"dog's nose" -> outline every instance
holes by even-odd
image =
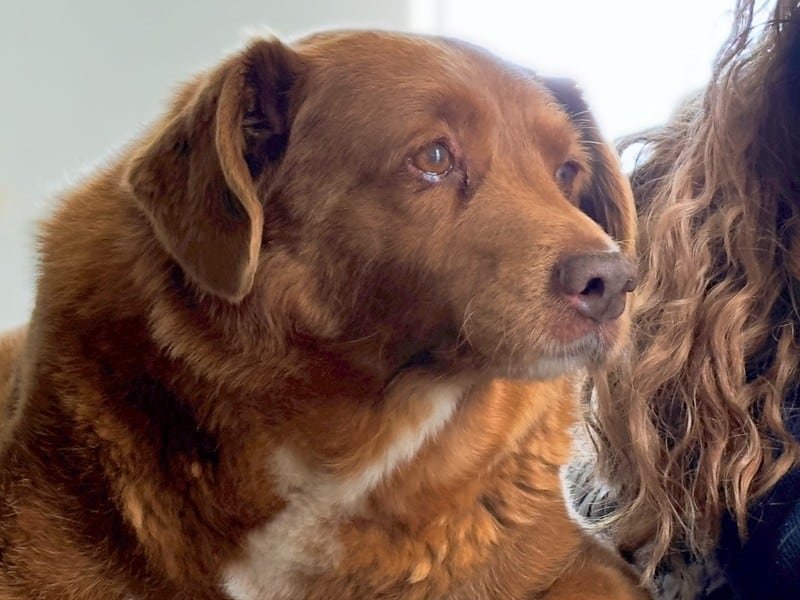
[[[636,283],[636,266],[619,252],[614,253],[578,254],[565,256],[557,264],[554,271],[554,283],[557,293],[566,297],[579,313],[598,322],[610,321],[619,317],[625,309],[626,294],[634,290]]]

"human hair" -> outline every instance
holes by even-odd
[[[622,145],[642,144],[631,179],[637,204],[639,224],[639,280],[630,353],[620,366],[595,379],[597,398],[589,418],[601,472],[617,492],[616,506],[608,522],[620,548],[637,553],[648,577],[670,552],[687,551],[703,556],[714,548],[724,512],[732,514],[743,537],[747,534],[747,509],[798,462],[800,448],[786,428],[785,400],[800,384],[800,57],[800,7],[797,1],[778,0],[765,23],[753,0],[737,0],[731,34],[718,54],[709,85],[684,104],[666,126],[628,138]]]

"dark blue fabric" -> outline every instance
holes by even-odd
[[[782,478],[773,490],[753,507],[748,521],[749,535],[744,544],[740,541],[735,523],[728,515],[723,522],[718,557],[735,597],[744,600],[800,600],[800,469],[796,469]],[[800,441],[800,401],[795,393],[787,402],[787,424],[796,438]]]

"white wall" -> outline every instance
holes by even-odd
[[[46,215],[58,191],[128,138],[159,113],[175,84],[198,68],[213,63],[242,40],[245,28],[264,25],[285,36],[329,26],[373,26],[398,29],[408,28],[408,12],[406,0],[286,0],[138,0],[130,2],[111,0],[30,1],[26,0],[3,0],[0,4],[0,330],[26,321],[32,306],[35,275],[35,221]]]

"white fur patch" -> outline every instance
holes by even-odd
[[[539,380],[552,379],[561,376],[565,374],[585,367],[586,362],[586,358],[579,355],[573,357],[569,356],[557,357],[543,357],[530,364],[524,372],[524,378],[529,379]]]
[[[452,383],[433,384],[425,396],[413,401],[429,403],[431,411],[423,422],[400,431],[377,460],[352,476],[341,478],[309,468],[288,447],[283,447],[272,456],[269,465],[275,479],[278,491],[287,502],[285,509],[268,523],[248,535],[243,558],[224,570],[223,589],[235,600],[290,600],[304,598],[303,592],[296,583],[298,576],[311,575],[334,565],[341,551],[336,538],[337,518],[357,511],[361,503],[377,485],[399,467],[411,460],[429,439],[435,436],[451,418],[465,390],[463,385]]]

